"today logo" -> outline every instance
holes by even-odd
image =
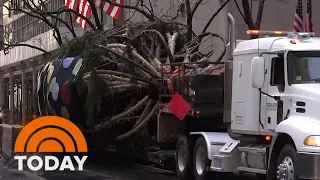
[[[19,134],[16,140],[14,148],[15,153],[65,153],[88,153],[87,145],[86,141],[82,133],[78,127],[74,124],[68,120],[61,117],[53,116],[45,116],[36,119],[32,121],[23,128]],[[44,171],[53,171],[58,169],[59,171],[68,170],[75,171],[76,169],[72,160],[73,157],[78,166],[77,170],[82,171],[83,169],[83,165],[88,157],[83,155],[81,159],[79,156],[64,156],[60,165],[59,159],[55,156],[44,156],[44,159],[39,156],[33,155],[28,158],[25,156],[15,156],[14,159],[18,161],[18,170],[23,171],[23,165],[25,159],[27,162],[27,166],[30,170],[35,171],[41,170],[44,164]],[[33,162],[37,162],[37,165],[34,165]],[[53,162],[53,164],[49,162]]]

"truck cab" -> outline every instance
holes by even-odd
[[[270,36],[275,36],[242,41],[238,43],[233,52],[231,61],[227,62],[225,74],[230,77],[225,80],[224,104],[230,103],[231,108],[224,108],[224,123],[229,125],[228,131],[224,133],[218,132],[190,132],[191,137],[187,138],[189,145],[193,147],[191,156],[193,165],[195,180],[209,179],[206,171],[221,172],[229,172],[237,174],[250,173],[256,174],[257,178],[272,180],[276,179],[283,180],[320,179],[320,173],[318,169],[320,165],[320,117],[317,112],[317,107],[320,102],[320,49],[320,38],[313,37],[314,33],[300,33],[276,31],[265,31],[249,30],[247,34],[256,34]]]
[[[319,143],[320,125],[319,116],[317,113],[317,105],[320,99],[320,87],[319,83],[320,73],[318,69],[320,66],[320,38],[311,37],[313,33],[294,33],[275,31],[276,32],[265,31],[257,32],[256,33],[265,34],[282,34],[287,36],[279,37],[268,37],[245,41],[240,42],[234,51],[233,72],[232,111],[231,129],[233,133],[261,136],[262,135],[269,136],[273,138],[272,144],[278,146],[280,142],[282,147],[271,146],[268,150],[281,151],[274,154],[270,152],[269,157],[278,155],[278,172],[287,172],[286,175],[279,174],[280,178],[293,177],[296,175],[289,172],[290,169],[298,171],[299,177],[311,179],[319,177],[318,173],[309,171],[315,164],[319,164],[318,160],[320,151]],[[280,160],[281,152],[287,152],[287,156]],[[248,31],[248,33],[255,33],[255,31]],[[294,160],[298,164],[292,165]],[[288,156],[293,152],[293,157]]]
[[[235,89],[232,93],[232,121],[231,128],[234,133],[256,135],[273,135],[279,127],[280,123],[286,119],[293,116],[301,116],[313,118],[317,118],[313,108],[308,105],[311,110],[306,111],[308,104],[316,106],[317,90],[319,83],[320,74],[317,69],[320,64],[320,38],[310,37],[310,33],[290,34],[287,33],[289,37],[270,37],[244,41],[240,42],[234,51],[233,70],[233,88]],[[303,126],[299,125],[300,129]]]
[[[319,117],[317,113],[317,105],[320,99],[320,88],[319,84],[320,72],[318,69],[320,66],[320,38],[311,37],[314,33],[295,33],[276,31],[248,31],[248,33],[258,33],[264,35],[278,34],[286,35],[281,37],[268,37],[245,41],[240,42],[234,51],[233,68],[233,77],[232,106],[231,131],[234,133],[259,137],[264,136],[273,138],[269,148],[269,159],[267,171],[271,167],[277,169],[277,173],[269,172],[271,176],[278,176],[279,179],[295,179],[299,178],[308,179],[317,179],[320,174],[316,171],[309,171],[319,165],[319,157],[320,149],[319,145],[320,125]]]

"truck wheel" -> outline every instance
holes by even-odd
[[[193,176],[192,171],[192,151],[189,145],[188,140],[185,136],[181,137],[180,137],[177,143],[176,150],[176,159],[175,157],[176,165],[176,169],[177,175],[179,180],[185,180],[192,179]]]
[[[211,160],[208,159],[207,145],[206,144],[205,140],[201,137],[197,139],[194,150],[193,160],[194,172],[196,180],[205,180],[209,179],[210,172],[208,169],[208,167],[210,167]]]
[[[277,170],[276,175],[277,173],[277,179],[290,180],[299,180],[297,169],[297,156],[296,149],[291,145],[285,145],[281,151],[278,158],[277,163]]]

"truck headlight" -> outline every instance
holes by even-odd
[[[304,145],[309,146],[320,146],[320,136],[308,136],[304,141]]]

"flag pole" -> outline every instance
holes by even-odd
[[[104,13],[103,8],[100,8],[100,15],[101,25],[102,29],[104,26],[104,22],[103,17]]]

